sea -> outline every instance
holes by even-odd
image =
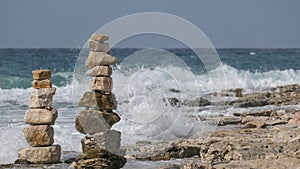
[[[113,66],[113,91],[118,102],[118,108],[115,112],[123,119],[112,128],[122,132],[122,144],[125,148],[133,147],[137,141],[156,141],[173,140],[187,138],[194,138],[202,135],[206,132],[214,130],[216,126],[202,122],[199,116],[227,115],[234,111],[247,111],[245,109],[214,105],[205,107],[191,106],[174,106],[168,102],[168,98],[176,98],[181,101],[202,97],[207,98],[211,92],[221,92],[226,89],[243,88],[244,93],[262,91],[270,87],[291,84],[300,84],[300,49],[255,49],[250,48],[226,49],[216,49],[217,59],[219,63],[212,67],[203,63],[202,56],[198,56],[192,49],[151,49],[118,48],[110,50],[110,54],[118,58],[117,65]],[[89,78],[85,74],[84,62],[88,52],[84,49],[0,49],[0,145],[0,164],[13,163],[17,158],[17,149],[29,146],[23,135],[22,128],[29,125],[24,123],[24,115],[28,107],[28,103],[31,90],[32,70],[39,69],[49,69],[52,73],[51,82],[57,90],[53,100],[53,107],[57,109],[59,114],[54,127],[55,135],[55,144],[60,144],[63,151],[70,151],[81,152],[81,146],[80,141],[84,136],[75,129],[75,115],[85,108],[77,106],[78,101],[85,91],[89,90]],[[226,99],[237,99],[233,97],[223,98],[211,98],[217,102]],[[139,166],[143,165],[153,167],[149,164],[139,162],[135,164]],[[130,162],[126,168],[133,168],[135,162]]]

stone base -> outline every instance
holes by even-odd
[[[103,158],[84,159],[78,161],[75,166],[76,169],[119,169],[123,167],[126,163],[127,162],[126,158],[122,157],[123,156],[114,155],[110,155],[110,156]]]
[[[61,149],[60,145],[51,145],[53,146],[39,147],[35,147],[23,148],[18,150],[18,161],[17,159],[16,163],[38,164],[42,164],[59,163],[60,161],[61,153]]]

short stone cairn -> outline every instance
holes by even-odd
[[[76,115],[75,128],[81,133],[86,134],[85,138],[81,139],[83,153],[81,157],[76,163],[74,167],[79,169],[92,168],[116,169],[121,168],[126,164],[126,160],[123,156],[125,153],[120,149],[121,133],[115,130],[111,130],[111,126],[120,121],[120,117],[112,111],[117,109],[117,103],[114,95],[111,91],[113,86],[111,77],[112,69],[109,65],[116,64],[117,59],[109,54],[109,45],[103,41],[109,40],[107,36],[99,34],[93,34],[88,43],[90,50],[89,54],[84,65],[90,70],[87,70],[86,75],[91,77],[89,83],[89,91],[85,92],[77,105],[87,108]]]
[[[15,163],[28,164],[44,164],[57,163],[60,161],[61,153],[61,149],[60,145],[53,145],[54,141],[54,128],[50,125],[54,125],[56,119],[58,115],[57,110],[51,107],[52,103],[53,96],[57,89],[53,87],[50,80],[51,76],[51,72],[48,70],[32,70],[33,79],[32,86],[34,88],[31,92],[29,102],[29,109],[25,112],[24,122],[31,125],[22,129],[26,140],[31,147],[19,149],[18,152],[18,159]]]

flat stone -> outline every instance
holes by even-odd
[[[272,120],[270,121],[266,121],[266,125],[271,126],[279,125],[286,124],[287,124],[287,121],[283,120]]]
[[[103,34],[101,34],[93,33],[91,37],[91,39],[98,41],[103,42],[109,39],[109,37]]]
[[[114,94],[110,93],[111,94],[102,94],[101,92],[97,91],[87,91],[89,92],[85,92],[83,96],[80,100],[78,104],[78,106],[80,106],[92,108],[99,110],[110,110],[118,108],[117,107],[117,103]]]
[[[51,88],[52,86],[51,81],[49,79],[46,79],[42,80],[35,80],[31,82],[33,83],[31,83],[33,88],[37,89],[42,88]]]
[[[90,39],[88,43],[90,50],[96,52],[103,52],[107,53],[108,52],[110,48],[109,49],[109,45],[110,44],[101,42],[91,39]]]
[[[104,52],[98,52],[90,51],[85,63],[85,65],[87,68],[91,68],[96,66],[105,65],[112,65],[116,64],[117,60],[116,57],[114,57]]]
[[[246,123],[258,120],[264,122],[265,122],[270,118],[266,116],[247,116],[243,118],[241,122],[242,124],[246,124]]]
[[[75,128],[80,132],[84,134],[93,134],[107,131],[111,128],[112,124],[113,124],[120,120],[119,116],[118,116],[114,113],[100,112],[102,111],[93,110],[89,109],[91,110],[86,110],[82,111],[76,115],[75,124]]]
[[[87,71],[86,74],[88,76],[92,76],[96,77],[103,76],[107,77],[111,76],[112,72],[112,68],[109,66],[96,66],[92,68]]]
[[[89,85],[90,83],[89,89],[92,90],[96,90],[106,92],[111,92],[112,90],[113,85],[112,80],[112,78],[110,77],[91,77]]]
[[[266,123],[258,120],[259,121],[252,121],[247,123],[243,126],[240,128],[242,129],[257,128],[264,128],[266,125]]]
[[[23,148],[18,150],[18,155],[19,161],[26,161],[30,163],[37,164],[44,164],[57,163],[60,161],[61,153],[61,147],[58,145],[51,145],[53,146],[35,147]]]
[[[95,135],[89,136],[84,137],[81,142],[82,144],[82,149],[85,157],[88,158],[100,158],[107,155],[111,153],[120,155],[121,151],[120,147],[121,141],[121,132],[114,130],[109,130],[106,132],[96,133]]]
[[[34,70],[32,71],[33,79],[36,80],[42,80],[51,78],[51,71],[46,69],[42,70]]]
[[[23,128],[23,132],[25,136],[26,141],[28,142],[30,146],[34,147],[41,146],[48,146],[53,144],[54,142],[54,138],[53,140],[54,135],[54,131],[52,127],[49,125],[38,125],[36,126],[30,126]]]
[[[224,117],[219,121],[218,125],[221,126],[235,124],[240,124],[241,122],[241,118],[237,117]]]
[[[53,87],[51,88],[50,88],[32,89],[29,101],[29,107],[32,108],[38,108],[51,107],[52,103],[53,95],[55,94],[56,90],[57,89]]]
[[[53,108],[53,109],[50,110],[46,109],[29,109],[25,112],[25,116],[24,119],[25,123],[35,125],[51,125],[55,124],[55,121],[58,115],[57,110]]]

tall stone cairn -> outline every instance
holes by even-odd
[[[90,51],[86,60],[85,65],[88,69],[85,74],[91,77],[89,83],[89,91],[85,92],[77,105],[87,108],[76,115],[75,128],[81,133],[87,135],[81,140],[83,154],[74,167],[80,169],[94,168],[95,169],[116,169],[121,168],[126,164],[126,159],[123,157],[124,153],[120,148],[121,137],[121,133],[115,130],[111,130],[111,127],[116,123],[120,121],[120,117],[112,111],[117,109],[117,103],[114,95],[111,91],[113,86],[112,78],[110,77],[112,73],[112,69],[110,65],[116,64],[117,59],[109,54],[109,44],[104,42],[109,39],[107,36],[100,34],[93,34],[88,43]]]
[[[51,107],[52,103],[53,96],[57,89],[53,87],[50,80],[51,76],[51,72],[48,70],[32,70],[33,79],[32,86],[34,88],[31,92],[29,102],[29,109],[25,113],[24,122],[31,125],[22,129],[26,140],[31,147],[26,148],[22,148],[18,150],[18,159],[15,163],[28,164],[42,164],[57,163],[60,161],[61,153],[61,149],[60,145],[53,145],[54,141],[54,131],[51,125],[54,125],[56,119],[58,115],[57,110]]]

